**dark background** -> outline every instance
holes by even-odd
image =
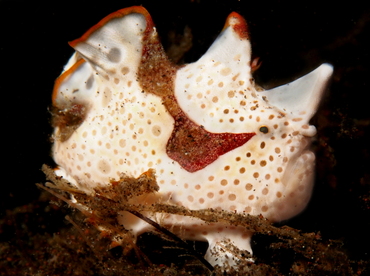
[[[168,32],[182,33],[185,26],[190,26],[193,36],[193,47],[184,57],[184,62],[194,62],[205,52],[221,30],[228,14],[234,10],[244,16],[249,24],[253,48],[253,55],[260,58],[262,65],[255,75],[257,83],[267,88],[288,82],[306,73],[325,62],[331,63],[335,70],[328,92],[317,115],[313,120],[318,129],[318,137],[313,145],[317,152],[317,177],[312,201],[303,214],[285,223],[304,232],[320,231],[324,238],[343,240],[345,249],[352,259],[369,259],[370,205],[370,154],[369,150],[370,136],[370,107],[368,98],[370,93],[369,39],[370,29],[370,7],[357,1],[350,1],[345,4],[305,1],[294,5],[281,1],[239,1],[233,0],[219,1],[122,1],[0,1],[0,60],[1,126],[2,156],[1,169],[0,216],[17,206],[25,205],[38,199],[40,192],[34,183],[46,181],[40,169],[43,163],[53,164],[50,154],[50,115],[48,111],[54,81],[73,52],[67,42],[79,37],[89,28],[111,12],[133,5],[143,5],[150,12],[165,47],[169,45]]]

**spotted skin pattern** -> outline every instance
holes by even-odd
[[[317,130],[308,122],[315,113],[332,70],[331,65],[323,64],[314,71],[290,84],[265,91],[256,88],[251,73],[251,48],[247,26],[244,19],[237,13],[230,14],[221,33],[209,50],[196,62],[181,67],[171,64],[163,51],[149,13],[143,7],[131,7],[116,12],[106,17],[82,36],[70,44],[76,51],[67,64],[63,73],[57,80],[53,92],[53,105],[58,115],[55,121],[53,156],[58,166],[56,173],[69,181],[79,189],[89,193],[96,186],[109,184],[111,180],[118,180],[122,173],[135,177],[139,176],[151,168],[155,169],[159,190],[155,196],[140,197],[140,203],[164,202],[193,209],[210,208],[254,215],[261,214],[272,221],[286,220],[302,211],[310,199],[313,181],[315,156],[309,149],[311,139]],[[213,264],[221,264],[228,259],[220,253],[217,257],[210,251],[220,251],[220,241],[227,237],[242,249],[251,251],[250,242],[251,233],[237,227],[227,227],[221,224],[206,224],[196,219],[172,215],[146,214],[164,226],[169,227],[183,238],[208,241],[210,246],[205,257]],[[137,235],[151,229],[148,224],[128,214],[120,214],[120,222]]]

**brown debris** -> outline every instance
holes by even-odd
[[[58,134],[57,132],[55,138],[60,139],[62,142],[67,140],[72,134],[81,124],[84,120],[86,116],[87,110],[86,106],[82,104],[75,104],[67,108],[61,109],[56,108],[58,107],[53,107],[51,111],[52,117],[52,126],[60,128]]]
[[[74,225],[73,229],[65,232],[66,237],[73,231],[77,230],[76,237],[69,242],[70,246],[83,248],[85,258],[97,261],[93,265],[99,267],[102,275],[119,275],[107,273],[107,266],[104,262],[108,261],[111,268],[117,272],[121,269],[120,275],[127,275],[135,270],[135,275],[258,275],[284,275],[288,272],[292,275],[355,275],[352,269],[353,265],[346,254],[341,249],[342,244],[338,241],[323,241],[319,233],[302,233],[298,230],[286,226],[277,227],[261,216],[257,217],[235,213],[210,209],[198,210],[190,210],[183,207],[164,204],[143,205],[130,203],[132,199],[145,193],[154,193],[157,189],[153,172],[146,173],[137,179],[124,177],[118,182],[113,182],[105,188],[96,188],[94,194],[89,195],[79,192],[72,188],[63,180],[53,176],[53,171],[44,165],[43,169],[49,180],[54,182],[46,186],[38,185],[69,204],[68,194],[73,196],[77,201],[73,207],[83,211],[82,213],[73,213],[66,219]],[[117,221],[117,213],[130,210],[141,213],[150,212],[157,212],[196,217],[208,222],[221,222],[225,224],[243,226],[256,235],[270,241],[262,253],[257,249],[254,256],[255,264],[248,261],[248,254],[229,244],[225,250],[230,250],[236,255],[242,256],[238,267],[215,267],[213,272],[196,259],[195,254],[205,254],[191,252],[182,244],[157,228],[157,234],[145,238],[150,240],[140,244],[140,237],[136,244],[132,236]],[[173,250],[179,251],[178,256],[167,264],[164,256],[158,264],[152,261],[153,256],[149,255],[154,250],[155,254],[171,255]],[[153,249],[155,235],[162,244],[159,249]],[[141,183],[148,184],[145,188],[135,194],[129,193],[137,190]],[[111,256],[116,251],[120,252],[118,258]],[[359,268],[365,269],[366,264],[357,264]],[[185,261],[181,260],[184,256],[188,257]],[[53,239],[54,244],[60,242]]]

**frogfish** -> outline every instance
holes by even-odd
[[[251,59],[250,35],[245,19],[234,11],[227,17],[224,28],[205,54],[196,62],[183,65],[173,64],[167,56],[159,40],[155,26],[147,10],[142,7],[136,6],[116,11],[103,19],[79,38],[69,43],[75,51],[55,83],[52,98],[52,104],[59,114],[54,127],[52,155],[57,165],[56,174],[70,182],[75,188],[86,193],[93,193],[94,188],[107,186],[124,174],[137,178],[150,170],[154,170],[159,189],[154,195],[139,197],[135,203],[146,204],[156,202],[185,207],[191,210],[212,209],[256,216],[260,215],[273,222],[289,219],[302,211],[306,206],[311,196],[314,179],[315,154],[309,149],[317,128],[309,123],[316,111],[333,70],[331,65],[323,64],[313,71],[290,83],[265,91],[254,82],[252,74],[257,64]],[[213,265],[232,262],[230,256],[222,250],[225,238],[242,250],[253,251],[250,244],[252,233],[239,226],[231,227],[220,222],[210,223],[191,217],[146,213],[148,217],[174,232],[183,239],[207,241],[209,246],[204,258]],[[152,229],[151,225],[129,213],[123,212],[120,216],[119,222],[136,237]]]

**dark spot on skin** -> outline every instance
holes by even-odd
[[[266,126],[261,126],[259,130],[260,132],[265,133],[265,134],[269,132],[268,127]]]
[[[94,77],[95,76],[91,75],[86,82],[86,88],[87,90],[91,89],[94,81]]]
[[[121,58],[121,51],[117,48],[112,48],[107,55],[108,60],[114,63],[116,63],[120,62]]]

